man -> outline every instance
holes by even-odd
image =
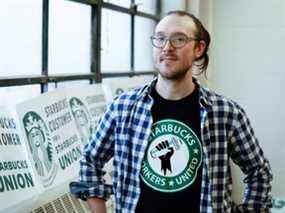
[[[192,15],[182,11],[171,11],[158,24],[151,39],[154,47],[154,60],[159,76],[147,85],[143,87],[121,95],[110,105],[100,121],[98,128],[89,145],[85,149],[83,158],[81,161],[80,182],[71,184],[71,191],[77,197],[86,199],[93,212],[106,212],[105,201],[112,190],[115,196],[116,212],[154,213],[165,212],[269,212],[271,205],[271,184],[272,176],[269,164],[260,147],[244,111],[239,105],[201,86],[196,79],[192,76],[194,67],[205,73],[208,63],[208,57],[207,52],[210,41],[210,36],[198,19]],[[236,206],[231,198],[232,184],[229,158],[239,166],[245,175],[246,188],[242,205]],[[114,157],[113,187],[104,184],[102,167],[112,157]]]

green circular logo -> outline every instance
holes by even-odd
[[[53,146],[51,140],[50,134],[46,124],[39,114],[33,111],[30,111],[24,114],[23,123],[25,128],[25,132],[27,137],[29,148],[31,154],[33,159],[34,166],[38,174],[41,178],[43,182],[44,188],[52,184],[56,176],[57,168],[55,161],[55,151]]]
[[[188,126],[181,122],[170,119],[166,119],[158,122],[153,125],[146,154],[142,163],[141,176],[142,180],[149,186],[157,191],[166,192],[175,192],[180,191],[191,185],[195,181],[199,167],[200,167],[202,159],[202,149],[201,144],[198,138],[192,130]]]
[[[91,120],[89,112],[87,108],[84,104],[79,98],[73,97],[69,100],[69,104],[72,112],[73,118],[74,116],[76,126],[80,136],[81,140],[84,145],[88,143],[91,135],[92,128],[91,124]]]

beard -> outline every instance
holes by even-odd
[[[171,67],[164,64],[157,64],[156,67],[160,76],[165,79],[168,80],[180,80],[184,78],[191,69],[191,66],[182,68],[175,69]]]

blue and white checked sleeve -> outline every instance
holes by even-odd
[[[238,207],[241,212],[269,212],[269,208],[272,206],[271,187],[271,182],[273,177],[270,166],[268,160],[264,157],[264,153],[260,147],[257,139],[252,128],[249,120],[245,112],[241,107],[237,106],[238,111],[236,115],[236,119],[233,119],[233,126],[232,133],[230,137],[231,156],[233,160],[241,169],[245,175],[244,182],[246,185],[246,187],[243,200],[243,204]]]
[[[79,182],[74,182],[70,184],[70,190],[73,195],[78,198],[85,200],[90,197],[97,197],[105,199],[109,199],[108,198],[112,192],[112,188],[110,185],[106,185],[103,177],[104,173],[103,168],[104,164],[109,160],[110,160],[114,153],[114,135],[115,123],[114,108],[114,104],[111,104],[101,118],[95,132],[92,136],[90,141],[85,147],[83,152],[83,156],[80,162]]]

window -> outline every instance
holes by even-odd
[[[101,55],[102,63],[102,72],[112,71],[121,72],[125,72],[130,70],[130,32],[130,18],[128,14],[121,13],[105,9],[102,9],[102,30],[101,43],[102,41],[101,49],[102,57]]]
[[[59,88],[65,88],[78,87],[82,85],[88,85],[91,83],[87,80],[77,80],[75,81],[68,81],[62,82],[56,83],[58,82],[50,83],[49,82],[48,89],[50,91],[55,90]]]
[[[140,11],[152,14],[156,14],[156,7],[157,1],[149,0],[136,0],[136,4],[138,5],[138,8]]]
[[[50,1],[50,25],[49,36],[50,40],[49,45],[49,74],[74,73],[90,73],[90,65],[91,33],[91,13],[90,6],[67,1],[63,0],[59,0],[55,1]]]
[[[1,28],[0,39],[0,76],[25,75],[36,74],[40,74],[39,71],[41,68],[41,34],[42,12],[42,1],[26,0],[25,1],[19,0],[10,0],[8,1],[1,1],[0,5],[0,24]]]
[[[105,2],[114,4],[124,7],[129,8],[131,4],[131,0],[105,0]]]
[[[40,94],[40,86],[38,85],[28,85],[24,86],[18,86],[4,87],[0,87],[0,94],[1,106],[3,102],[5,105],[12,106],[17,104],[23,101],[27,100],[36,96]]]
[[[59,0],[55,1],[45,0],[9,0],[0,3],[0,24],[1,28],[0,39],[0,93],[1,105],[8,103],[12,96],[14,100],[10,103],[16,103],[35,96],[43,92],[71,85],[89,84],[102,81],[102,78],[139,75],[145,74],[153,75],[154,71],[152,59],[151,46],[149,39],[155,24],[159,20],[160,0],[107,0],[101,1],[79,0]]]
[[[153,65],[152,52],[152,47],[150,44],[150,38],[153,33],[155,25],[155,21],[147,19],[147,18],[140,17],[136,17],[135,20],[135,67],[135,71],[139,71],[152,70],[154,69]],[[146,29],[142,31],[141,29]]]

